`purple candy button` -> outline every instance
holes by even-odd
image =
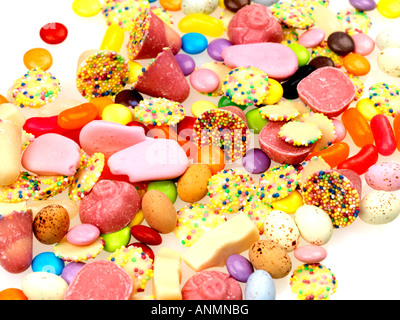
[[[254,270],[252,265],[249,260],[242,256],[238,254],[234,254],[229,256],[226,262],[226,266],[229,273],[232,277],[238,281],[242,282],[246,282],[249,277],[253,272]]]
[[[254,149],[250,149],[242,159],[242,163],[245,169],[250,173],[255,174],[259,174],[264,172],[270,168],[271,162],[270,158],[260,149],[256,148]]]
[[[208,55],[213,59],[217,61],[225,61],[222,57],[222,51],[227,47],[229,47],[233,45],[229,40],[220,38],[222,39],[216,39],[209,43],[208,47],[207,48]]]
[[[186,54],[179,54],[175,55],[175,59],[176,59],[184,75],[187,76],[189,75],[195,70],[196,64],[193,58],[190,56]]]
[[[71,262],[67,264],[66,265],[61,274],[61,278],[62,278],[66,281],[68,285],[72,282],[79,270],[84,266],[85,266],[85,263],[81,262]]]
[[[367,11],[374,10],[376,7],[376,2],[373,0],[349,0],[350,4],[355,8],[362,11]]]

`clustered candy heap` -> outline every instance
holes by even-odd
[[[25,54],[24,63],[28,71],[11,86],[6,97],[0,96],[0,147],[4,152],[0,172],[0,266],[12,273],[21,273],[31,267],[33,272],[24,277],[21,290],[10,288],[0,292],[0,299],[220,299],[272,300],[276,298],[274,279],[285,278],[292,270],[291,252],[301,264],[291,274],[289,284],[297,299],[326,300],[337,290],[337,279],[329,268],[321,264],[328,254],[323,247],[330,239],[335,229],[349,227],[359,217],[369,224],[391,223],[400,213],[400,201],[390,192],[400,190],[399,165],[391,162],[378,163],[379,156],[388,156],[400,149],[399,89],[393,84],[378,81],[366,91],[362,78],[372,69],[366,57],[375,49],[375,42],[367,35],[372,25],[367,12],[376,9],[386,18],[400,18],[399,0],[349,1],[353,7],[334,14],[325,0],[290,1],[241,1],[159,0],[159,7],[146,0],[118,0],[92,1],[74,0],[72,8],[79,16],[88,17],[102,14],[108,27],[100,50],[87,50],[80,55],[76,77],[76,88],[86,102],[73,105],[58,98],[61,84],[48,70],[53,62],[50,51],[34,48]],[[380,70],[391,76],[399,76],[399,66],[390,57],[399,57],[400,41],[385,31],[375,39],[380,53],[378,60]],[[67,27],[59,23],[50,23],[40,30],[41,39],[48,44],[62,43],[68,35]],[[209,101],[197,101],[190,107],[193,117],[188,115],[184,105],[192,90],[213,99],[219,98],[218,106]],[[150,246],[160,246],[168,233],[184,247],[183,253],[163,246],[155,253]],[[43,252],[32,258],[33,236],[42,244],[54,245],[54,252]],[[196,272],[181,288],[181,259]],[[192,56],[206,51],[214,61],[197,66]],[[177,26],[183,37],[175,30],[171,12],[181,10],[184,15]],[[38,109],[42,116],[26,119],[20,108]],[[360,151],[350,157],[350,146],[343,140],[347,132]],[[366,183],[374,190],[363,198],[361,177],[364,173]],[[151,279],[153,284],[152,296],[139,296]],[[120,53],[126,32],[130,33],[126,45],[128,58]],[[218,292],[209,288],[222,282],[227,290]],[[173,206],[178,197],[187,204],[178,210]],[[81,222],[70,228],[71,221],[78,214]],[[44,277],[51,283],[51,290],[42,287]],[[226,266],[228,273],[207,269]],[[254,140],[258,140],[260,147],[249,148]],[[66,192],[66,199],[51,198]],[[104,252],[110,253],[106,259],[99,259]],[[141,67],[146,59],[150,59],[148,67]],[[234,168],[240,161],[244,170]],[[219,20],[211,15],[219,11]],[[129,243],[132,235],[138,242]],[[239,282],[245,285],[244,296]],[[226,31],[228,40],[220,38]],[[301,246],[300,238],[309,244]],[[216,38],[209,44],[207,37]]]

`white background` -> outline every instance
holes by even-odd
[[[72,10],[72,0],[20,0],[18,1],[1,1],[0,38],[1,47],[0,62],[0,94],[5,95],[12,83],[27,71],[23,63],[23,55],[27,50],[38,47],[46,48],[51,52],[54,62],[49,71],[61,82],[62,88],[58,99],[75,99],[85,102],[77,90],[75,84],[75,72],[79,55],[86,50],[99,48],[107,27],[101,13],[94,17],[88,18],[79,17]],[[338,285],[337,292],[332,296],[331,300],[376,299],[399,299],[400,278],[397,271],[400,266],[399,241],[400,217],[390,224],[377,226],[369,225],[358,219],[350,226],[342,229],[336,229],[329,243],[324,246],[329,253],[323,264],[330,268],[337,278]],[[40,39],[39,29],[48,22],[61,22],[69,29],[69,35],[64,43],[57,45],[48,45]],[[376,59],[379,49],[367,56],[372,66],[370,74],[362,78],[366,87],[363,97],[367,97],[368,87],[379,81],[400,86],[400,80],[386,75],[377,67]],[[389,27],[399,30],[400,20],[386,19],[375,10],[367,13],[373,23],[369,35],[374,39],[381,30]],[[22,280],[32,269],[20,274],[9,274],[0,267],[0,290],[11,287],[20,288]],[[275,281],[278,300],[292,300],[296,299],[290,290],[289,282],[290,274],[286,277]],[[185,249],[173,235],[163,236],[163,244],[153,248],[155,252],[162,246],[166,246],[183,252]],[[192,96],[183,103],[189,115],[192,103],[199,100],[207,100],[217,103],[218,99],[209,98],[192,91]],[[347,0],[331,0],[330,9],[335,13],[343,9],[351,8]],[[43,251],[53,251],[53,246],[42,245],[34,238],[34,256]],[[183,277],[182,286],[193,273],[182,261]],[[194,57],[198,64],[212,60],[206,52]],[[380,161],[399,161],[400,157],[398,150],[392,157],[380,157]],[[351,147],[351,155],[358,151],[348,135],[345,140]],[[187,204],[178,199],[174,206],[178,210]],[[181,13],[173,13],[175,29],[181,15]],[[293,270],[300,264],[291,253]],[[371,190],[364,182],[363,197]],[[103,251],[97,259],[106,259],[109,254]],[[145,294],[151,294],[151,283],[149,283]],[[77,217],[72,221],[72,225],[79,223],[79,218]],[[219,18],[220,8],[212,15]],[[140,61],[144,67],[149,61]],[[157,1],[151,5],[158,5]],[[120,52],[125,55],[124,49]],[[207,199],[202,199],[205,204]],[[132,237],[131,242],[135,241]]]

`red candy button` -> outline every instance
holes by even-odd
[[[139,241],[148,245],[160,245],[162,242],[162,238],[160,234],[155,230],[149,227],[142,225],[136,225],[131,228],[131,233],[133,237]]]
[[[62,24],[57,22],[53,22],[45,25],[40,29],[40,36],[43,41],[48,44],[52,44],[53,45],[62,43],[67,37],[68,33],[68,29]]]

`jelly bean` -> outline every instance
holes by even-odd
[[[375,107],[373,102],[368,98],[364,98],[364,99],[359,100],[356,105],[356,108],[368,122],[369,121],[376,115],[379,114],[379,113]]]
[[[132,221],[130,222],[128,226],[131,228],[134,226],[139,225],[144,221],[144,218],[143,211],[140,209],[136,214]]]
[[[306,65],[309,62],[310,58],[310,54],[309,50],[305,47],[297,43],[292,43],[287,46],[294,51],[298,59],[298,63],[299,67]]]
[[[22,290],[15,288],[10,288],[0,291],[0,300],[28,300],[28,299],[25,295]]]
[[[0,104],[7,103],[9,102],[6,97],[5,97],[2,95],[0,95]]]
[[[177,11],[181,10],[181,6],[182,0],[159,0],[159,3],[162,8],[168,11]]]
[[[343,58],[343,64],[346,70],[350,73],[359,76],[363,76],[369,73],[371,68],[371,66],[369,62],[366,58],[361,55],[354,53],[350,53]]]
[[[28,50],[24,55],[23,58],[24,65],[25,65],[27,69],[32,70],[36,68],[37,68],[41,69],[45,71],[49,69],[52,65],[53,63],[53,59],[51,53],[47,50],[43,48],[36,48]]]
[[[207,111],[212,110],[217,108],[217,106],[211,102],[205,100],[201,100],[193,103],[191,107],[191,112],[193,116],[197,118],[203,113]]]
[[[162,242],[162,238],[160,234],[155,230],[154,229],[147,226],[141,225],[136,225],[138,226],[133,226],[131,229],[131,235],[137,240],[145,244],[150,245],[160,245]]]
[[[400,113],[398,113],[395,117],[393,121],[393,129],[395,134],[397,149],[398,150],[400,151]]]
[[[68,29],[62,24],[57,22],[53,22],[45,25],[40,29],[40,36],[43,41],[48,44],[54,45],[62,43],[67,37],[68,35]]]
[[[216,73],[210,69],[201,68],[196,70],[190,75],[190,83],[193,88],[198,91],[202,93],[211,93],[213,92],[219,87],[220,83],[220,79]]]
[[[359,54],[363,56],[369,55],[374,49],[375,47],[375,42],[371,37],[366,34],[362,33],[357,33],[353,35],[352,36],[353,40],[355,44],[354,53]]]
[[[230,41],[226,39],[220,38],[221,39],[216,39],[210,42],[209,47],[208,45],[207,51],[208,55],[213,59],[217,61],[225,61],[222,57],[222,53],[225,48],[234,45]]]
[[[105,107],[109,105],[114,104],[114,101],[109,98],[105,97],[98,97],[91,100],[89,101],[94,105],[95,105],[98,111],[98,115],[101,115]]]
[[[151,259],[154,261],[155,257],[155,255],[153,251],[150,247],[143,243],[138,242],[134,242],[134,243],[128,245],[127,247],[134,247],[141,248],[146,255]]]
[[[230,106],[234,106],[239,108],[243,110],[244,110],[249,106],[243,105],[239,105],[234,102],[231,100],[226,96],[222,96],[219,101],[218,104],[218,108]]]
[[[337,169],[348,169],[353,171],[360,175],[364,174],[371,166],[377,163],[379,155],[377,148],[372,144],[367,144],[361,148],[357,154],[338,164]]]
[[[27,132],[33,134],[36,138],[44,134],[51,133],[61,134],[65,132],[65,129],[61,128],[58,124],[58,116],[56,115],[57,116],[45,117],[33,117],[26,119],[23,129]]]
[[[390,123],[387,117],[382,114],[378,114],[372,118],[370,124],[373,134],[375,141],[375,143],[379,153],[384,156],[389,156],[393,154],[396,149],[396,141],[394,133]]]
[[[303,205],[303,199],[301,193],[296,190],[292,192],[288,196],[284,198],[273,202],[273,207],[275,210],[279,210],[284,212],[288,214],[294,214],[297,210],[297,209]]]
[[[103,38],[100,48],[100,50],[108,50],[118,52],[121,50],[124,40],[124,35],[125,33],[123,29],[117,25],[110,25],[107,29]]]
[[[121,91],[116,95],[115,99],[115,103],[124,105],[124,106],[133,108],[137,106],[143,99],[143,96],[137,91],[133,89],[126,89]]]
[[[334,52],[338,54],[339,55],[344,56],[350,53],[354,50],[355,46],[354,42],[351,36],[345,32],[339,31],[335,32],[334,32],[328,37],[327,42],[328,47]]]
[[[82,17],[91,17],[97,15],[101,10],[101,4],[99,0],[74,0],[72,4],[72,8],[74,12],[78,15]]]
[[[251,1],[249,0],[224,0],[224,4],[227,9],[233,12],[237,12],[238,11],[242,8],[247,5],[250,5]]]
[[[202,53],[206,49],[208,45],[208,41],[206,37],[203,35],[199,33],[193,32],[185,34],[182,38],[182,49],[185,53],[192,54],[198,54]]]
[[[31,265],[33,273],[34,272],[45,272],[52,273],[57,275],[61,275],[65,265],[64,261],[56,256],[53,252],[42,252],[35,256],[33,260],[32,261],[32,265]]]
[[[176,59],[184,75],[187,76],[189,75],[195,70],[196,64],[193,58],[190,56],[186,54],[179,54],[175,55],[175,59]]]
[[[102,115],[101,113],[102,120],[119,123],[125,125],[133,120],[133,116],[129,109],[125,106],[121,104],[113,104],[106,106],[103,110]]]
[[[255,134],[259,134],[264,126],[268,123],[268,120],[261,117],[260,113],[258,109],[252,109],[246,113],[246,117],[248,126],[251,131],[252,129]]]
[[[345,142],[341,141],[333,144],[327,148],[326,149],[315,152],[312,153],[307,156],[306,160],[308,160],[312,158],[313,157],[322,157],[325,161],[327,163],[332,167],[330,168],[335,168],[338,164],[344,161],[349,158],[350,150],[349,145]]]
[[[175,202],[177,198],[177,189],[175,183],[171,180],[164,180],[160,181],[154,181],[149,183],[147,187],[147,191],[152,190],[157,190],[162,192],[168,196],[172,203],[176,203]]]
[[[270,85],[269,90],[267,97],[263,100],[263,104],[266,105],[271,105],[275,104],[279,101],[280,101],[283,95],[283,88],[281,84],[277,81],[273,79],[270,78],[268,81]]]
[[[103,237],[104,243],[104,250],[111,253],[115,252],[115,251],[123,246],[127,246],[130,240],[131,236],[131,230],[128,225],[120,230],[115,232],[105,234],[101,234],[102,239]]]
[[[219,37],[224,33],[224,28],[221,22],[217,19],[211,16],[204,14],[190,14],[181,19],[178,24],[178,29],[183,33],[197,32],[206,36],[215,37]]]
[[[377,9],[380,14],[387,18],[394,19],[400,16],[400,1],[396,0],[380,0],[377,4]]]
[[[361,148],[365,145],[374,143],[374,139],[372,131],[368,122],[364,118],[359,111],[355,108],[348,108],[342,115],[341,119],[347,131],[351,137],[355,145]]]
[[[226,164],[224,151],[220,148],[218,146],[210,145],[205,145],[199,149],[194,158],[195,163],[199,163],[208,165],[210,168],[213,175],[224,169]]]
[[[264,153],[261,149],[257,148],[253,149],[250,149],[242,159],[242,163],[244,168],[250,173],[255,174],[259,174],[263,173],[268,170],[271,164],[271,161],[267,154]]]
[[[68,130],[73,130],[81,128],[91,121],[96,119],[98,115],[98,110],[94,104],[90,103],[85,103],[72,108],[62,111],[58,116],[58,125],[62,128]]]

